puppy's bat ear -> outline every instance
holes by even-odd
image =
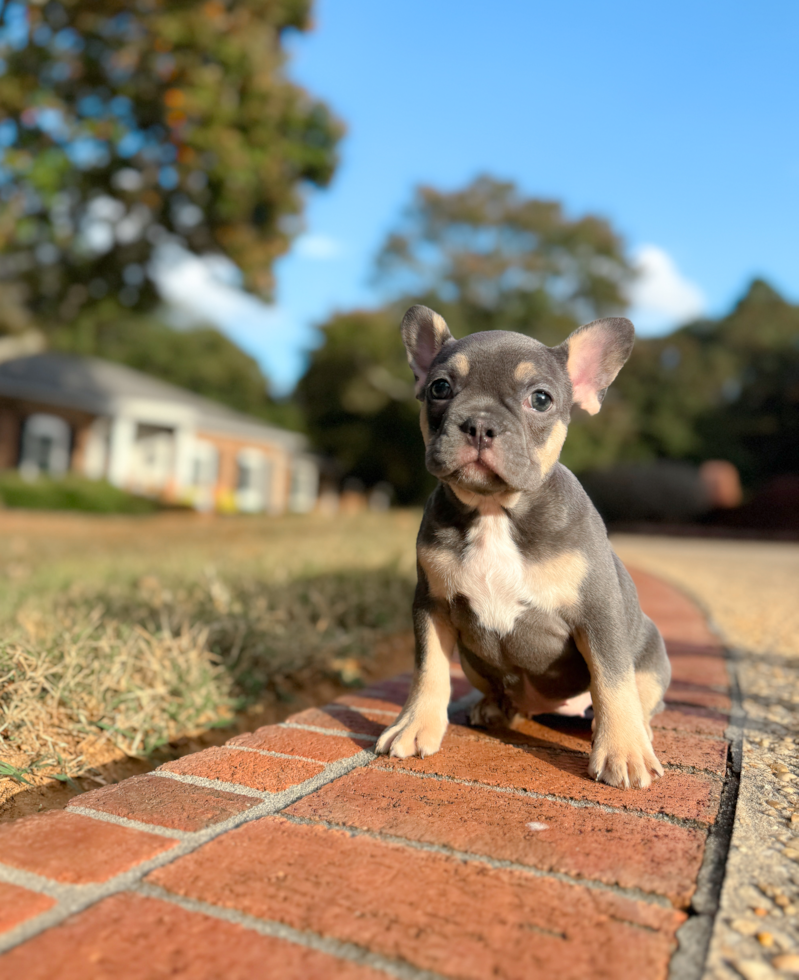
[[[402,337],[407,353],[408,360],[416,381],[415,392],[417,398],[421,397],[431,365],[444,345],[454,339],[451,334],[444,319],[434,311],[422,305],[415,305],[405,313],[401,326]]]
[[[619,372],[631,353],[634,342],[634,326],[627,318],[607,318],[594,321],[575,330],[560,347],[567,351],[567,370],[573,387],[573,401],[592,415],[599,411],[607,389]]]

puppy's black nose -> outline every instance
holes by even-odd
[[[486,447],[490,446],[498,433],[498,427],[494,421],[488,418],[476,417],[472,417],[466,419],[460,426],[460,430],[465,434],[472,445],[479,450]]]

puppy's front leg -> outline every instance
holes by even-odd
[[[402,758],[414,755],[425,757],[438,751],[448,724],[447,710],[451,694],[450,661],[455,646],[456,635],[447,617],[436,609],[416,608],[414,618],[416,649],[415,670],[409,697],[397,721],[382,734],[376,745],[376,752]]]
[[[632,661],[628,665],[616,650],[602,650],[589,644],[585,633],[574,635],[578,647],[587,661],[591,675],[591,689],[594,714],[594,735],[588,770],[595,779],[619,788],[646,787],[651,784],[653,776],[663,776],[663,769],[653,750]]]

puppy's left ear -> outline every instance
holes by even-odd
[[[415,392],[417,398],[421,397],[431,365],[445,344],[454,340],[443,317],[425,306],[415,305],[405,313],[401,326],[402,337],[407,353],[408,360],[416,381]]]
[[[607,318],[594,321],[575,330],[560,347],[567,351],[567,370],[573,387],[573,401],[592,415],[599,411],[607,389],[630,355],[634,342],[634,326],[627,318]]]

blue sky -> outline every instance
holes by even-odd
[[[364,0],[321,0],[316,6],[314,32],[291,38],[291,76],[329,104],[347,126],[338,173],[329,189],[309,193],[305,233],[277,267],[278,288],[274,309],[233,294],[235,275],[228,274],[218,319],[229,333],[260,360],[278,390],[287,390],[302,369],[304,351],[317,342],[314,327],[333,311],[380,300],[368,283],[374,254],[419,182],[453,190],[483,171],[516,181],[529,194],[561,200],[572,216],[590,211],[608,217],[647,272],[632,312],[642,333],[662,332],[697,311],[725,313],[754,275],[764,276],[789,297],[799,301],[799,7],[793,0],[763,0],[759,3],[671,0],[670,4],[569,0],[557,4],[514,0],[406,0],[394,4]],[[176,274],[174,295],[196,301],[203,289]]]

